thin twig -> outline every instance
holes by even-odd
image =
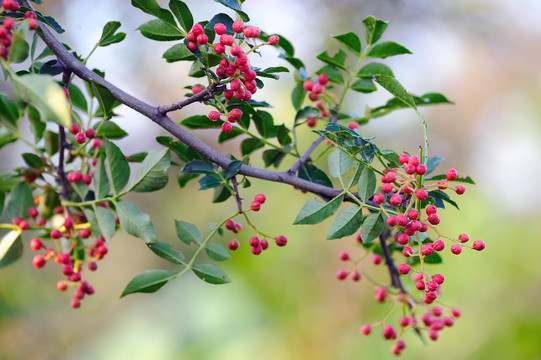
[[[231,178],[231,182],[233,185],[234,190],[235,192],[235,196],[239,212],[240,213],[244,212],[243,211],[242,206],[242,200],[240,197],[240,195],[238,189],[238,184],[236,178],[236,176],[235,176]]]
[[[172,111],[179,110],[193,103],[198,102],[202,102],[208,100],[212,98],[212,94],[216,92],[221,92],[225,90],[225,86],[213,82],[205,89],[199,93],[179,102],[167,105],[158,106],[158,110],[160,114],[164,115]]]
[[[288,173],[292,175],[294,175],[300,168],[303,164],[310,160],[310,157],[312,153],[323,140],[324,138],[321,136],[313,142],[312,143],[305,153],[295,162],[287,172]]]

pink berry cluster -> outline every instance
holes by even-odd
[[[255,255],[260,255],[264,250],[268,249],[269,245],[267,238],[271,238],[271,237],[260,232],[249,222],[249,226],[253,228],[259,236],[254,236],[249,239],[249,243],[252,249],[252,253]],[[238,223],[231,219],[229,219],[224,224],[227,230],[232,231],[236,236],[228,242],[228,248],[233,251],[239,249],[240,243],[237,238],[241,231],[245,229]],[[253,211],[259,211],[261,206],[266,200],[265,194],[259,194],[255,196],[250,208]],[[287,244],[287,238],[281,234],[273,238],[277,246],[282,247]]]
[[[228,34],[226,25],[217,22],[214,26],[214,32],[219,36],[217,44],[210,44],[208,36],[204,32],[203,26],[196,23],[187,35],[188,47],[191,51],[196,51],[203,45],[213,48],[215,53],[223,57],[216,70],[217,77],[222,80],[227,80],[227,87],[223,94],[225,102],[219,102],[220,106],[216,106],[217,110],[209,112],[208,116],[211,121],[220,121],[223,115],[225,119],[222,125],[222,130],[225,134],[230,132],[233,124],[242,117],[242,111],[236,107],[228,111],[226,107],[230,99],[235,99],[241,101],[250,101],[253,94],[257,93],[256,73],[250,66],[248,55],[263,45],[276,45],[279,41],[278,36],[273,35],[265,42],[256,42],[262,32],[256,27],[247,26],[241,21],[235,21],[232,25],[234,35]],[[195,95],[204,89],[197,84],[192,90]]]
[[[328,83],[329,80],[327,75],[323,73],[318,76],[316,82],[310,80],[306,80],[303,84],[304,90],[309,92],[309,97],[311,101],[315,102],[314,106],[321,111],[320,115],[317,117],[311,117],[306,120],[306,125],[311,128],[316,126],[318,120],[325,119],[329,119],[329,111],[321,101],[319,101],[322,94],[324,93],[325,87]]]
[[[445,277],[440,273],[430,274],[425,267],[425,263],[430,262],[427,258],[449,247],[452,254],[459,255],[464,246],[481,252],[486,246],[482,240],[475,240],[472,245],[467,245],[471,238],[465,233],[459,234],[456,238],[442,234],[437,227],[440,223],[438,208],[429,202],[430,191],[453,190],[458,196],[465,192],[464,184],[450,185],[459,178],[456,169],[452,168],[447,171],[444,179],[425,182],[423,178],[427,171],[426,165],[422,164],[418,156],[402,153],[399,157],[400,167],[384,170],[381,179],[381,191],[373,195],[372,201],[386,217],[387,230],[390,234],[386,242],[389,248],[397,251],[403,259],[396,268],[397,276],[410,274],[413,290],[409,293],[403,292],[395,287],[376,285],[375,290],[375,300],[380,303],[391,302],[397,308],[406,309],[398,324],[401,330],[398,334],[392,326],[388,324],[388,315],[379,322],[361,326],[361,333],[368,336],[375,325],[383,325],[383,338],[391,340],[397,340],[391,349],[392,354],[400,355],[406,346],[401,335],[410,330],[425,331],[431,340],[438,340],[440,330],[453,325],[455,320],[461,314],[458,310],[434,305],[441,293]],[[341,252],[339,256],[342,261],[351,263],[349,270],[339,270],[335,276],[342,281],[349,276],[355,281],[361,279],[357,267],[360,261],[371,253],[367,251],[358,259],[352,259],[349,253]],[[371,259],[375,265],[382,263],[382,257],[376,253]],[[416,312],[424,312],[419,323],[416,317]],[[428,236],[427,232],[435,234],[433,242]],[[362,239],[357,234],[357,241],[362,245]],[[366,249],[371,244],[364,244]]]
[[[43,218],[37,221],[37,226],[39,226],[48,232],[50,240],[46,239],[34,238],[30,241],[30,249],[43,252],[34,256],[32,262],[37,269],[43,268],[50,259],[61,266],[61,271],[65,278],[57,283],[58,290],[65,291],[70,287],[74,288],[73,298],[71,304],[71,308],[79,308],[81,304],[81,300],[87,295],[92,295],[96,290],[86,281],[82,281],[82,271],[86,266],[90,272],[98,269],[97,261],[101,260],[108,252],[108,248],[103,237],[97,239],[93,239],[91,229],[87,227],[89,225],[78,223],[86,220],[82,215],[77,213],[72,216],[65,216],[62,225],[58,228],[53,228],[47,227],[47,221]],[[60,239],[70,244],[68,249],[61,251]],[[28,211],[34,219],[38,216],[37,209],[32,208]],[[54,212],[59,216],[67,210],[59,206]],[[80,251],[87,251],[87,256],[82,256]],[[46,245],[47,241],[52,241],[51,247]]]
[[[17,24],[15,19],[11,18],[5,18],[0,28],[0,57],[1,57],[7,60],[8,59],[9,49],[11,45],[12,41],[12,37],[13,33],[16,29]],[[4,10],[8,10],[14,12],[20,11],[20,6],[18,2],[14,0],[2,0],[2,7],[0,10],[0,14]],[[28,19],[29,29],[32,30],[36,30],[38,27],[38,23],[36,19],[36,14],[31,11],[27,11],[24,16],[24,19]]]

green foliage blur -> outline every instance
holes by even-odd
[[[435,342],[425,346],[413,335],[406,336],[408,346],[403,356],[407,359],[530,359],[541,358],[541,312],[538,307],[541,288],[541,267],[537,265],[541,248],[538,238],[541,194],[530,186],[541,173],[536,164],[539,154],[541,75],[534,62],[541,31],[531,13],[540,6],[531,2],[481,1],[475,7],[467,1],[420,2],[323,0],[269,2],[249,0],[243,5],[255,24],[267,30],[283,33],[294,43],[312,71],[321,65],[314,56],[332,43],[329,35],[361,30],[360,19],[370,14],[390,21],[389,34],[415,53],[390,62],[399,80],[412,92],[440,91],[456,103],[424,110],[431,138],[431,154],[447,158],[439,170],[453,167],[477,180],[459,200],[461,211],[450,208],[442,214],[441,231],[454,237],[463,232],[488,244],[484,252],[465,251],[457,257],[446,251],[440,270],[446,277],[442,302],[462,309],[463,316]],[[135,294],[119,300],[123,287],[137,274],[145,270],[171,266],[151,253],[141,241],[120,233],[112,240],[108,256],[87,279],[96,287],[96,294],[85,300],[81,309],[73,310],[69,307],[70,296],[56,290],[60,270],[51,263],[40,271],[32,267],[29,246],[22,260],[0,271],[0,360],[33,359],[227,360],[232,359],[391,359],[390,344],[382,339],[379,328],[367,338],[358,333],[360,325],[378,320],[389,307],[374,302],[372,286],[365,280],[338,282],[334,273],[342,267],[337,254],[344,249],[359,255],[353,239],[323,240],[332,219],[315,226],[291,225],[299,209],[310,197],[284,185],[256,181],[242,194],[248,203],[256,193],[264,192],[268,200],[252,220],[266,233],[287,235],[289,242],[285,248],[273,246],[258,258],[250,253],[246,236],[232,258],[221,265],[233,281],[220,287],[204,283],[190,274],[172,281],[156,294]],[[126,1],[99,1],[68,0],[45,2],[48,10],[70,33],[73,48],[84,53],[89,49],[84,37],[98,36],[105,21],[120,20],[128,38],[117,50],[106,48],[92,60],[116,77],[111,79],[155,103],[176,102],[187,82],[179,65],[166,65],[150,42],[133,30],[141,21]],[[198,192],[196,182],[183,192],[171,181],[167,188],[150,196],[133,195],[131,199],[152,216],[160,240],[175,242],[173,218],[195,223],[203,231],[236,210],[233,201],[211,206],[211,192]],[[379,118],[363,129],[383,148],[412,151],[422,142],[421,127],[412,111],[404,110],[392,116]],[[153,147],[155,127],[144,128],[132,113],[126,112],[123,126],[134,131],[134,139],[119,143],[122,148]],[[258,96],[265,96],[275,105],[277,118],[292,119],[294,112],[285,89],[286,84],[270,85]],[[385,98],[351,98],[348,106],[362,114],[365,103],[378,104]],[[364,269],[379,281],[387,281],[387,269],[364,262]],[[188,1],[201,18],[211,13],[201,2]],[[0,160],[2,171],[10,167],[10,156],[2,153]],[[119,61],[132,72],[115,73]],[[204,140],[211,144],[218,134],[209,134]],[[301,140],[308,144],[312,139],[308,133]],[[194,113],[176,114],[179,120]],[[218,241],[224,245],[229,239],[226,235]]]

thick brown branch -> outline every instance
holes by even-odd
[[[385,263],[389,271],[392,286],[395,287],[405,293],[407,293],[401,281],[399,272],[393,261],[389,248],[386,242],[390,235],[390,231],[386,230],[379,237],[380,243],[385,259]]]
[[[71,71],[77,76],[87,82],[95,82],[107,88],[117,100],[148,118],[209,160],[224,168],[231,164],[231,160],[177,124],[161,112],[158,107],[154,107],[131,95],[107,81],[86,67],[69,52],[50,31],[46,24],[41,23],[41,31],[40,36],[67,70]],[[333,188],[311,182],[285,172],[279,172],[243,165],[238,174],[270,181],[289,184],[318,195],[327,200],[335,197],[342,192]],[[23,5],[31,7],[26,0]]]

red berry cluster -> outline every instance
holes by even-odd
[[[259,232],[249,221],[248,225],[254,229],[259,236],[254,236],[249,239],[249,243],[252,248],[252,252],[254,255],[258,255],[269,247],[269,243],[267,239],[272,237]],[[228,242],[228,248],[233,251],[239,248],[240,244],[237,238],[240,233],[244,228],[233,220],[229,219],[224,224],[227,230],[229,230],[235,233],[235,237]],[[261,206],[266,200],[265,194],[257,194],[251,204],[250,210],[255,211],[259,211]],[[284,235],[279,235],[274,238],[277,246],[282,247],[287,244],[287,239]]]
[[[0,27],[0,57],[1,57],[7,60],[8,59],[9,49],[12,41],[12,37],[13,33],[16,29],[16,21],[11,18],[5,18],[2,25]],[[2,7],[0,10],[0,14],[4,10],[8,10],[14,12],[20,11],[20,6],[18,2],[14,0],[2,0]],[[36,14],[31,11],[27,11],[24,16],[24,19],[28,19],[29,29],[32,30],[36,30],[38,27],[38,23],[36,19]]]
[[[250,101],[253,94],[257,93],[256,72],[250,67],[248,55],[262,45],[276,45],[279,41],[278,36],[271,36],[267,42],[257,43],[257,39],[261,36],[261,31],[256,27],[247,27],[242,21],[235,21],[232,25],[234,35],[228,34],[226,25],[217,22],[214,26],[214,31],[219,37],[217,44],[210,44],[208,37],[200,24],[195,24],[187,35],[188,47],[191,51],[197,51],[201,45],[213,48],[215,53],[223,57],[216,71],[218,78],[223,80],[227,79],[227,88],[224,92],[224,102],[220,101],[216,111],[209,112],[208,116],[211,121],[219,121],[223,115],[226,119],[222,125],[222,131],[226,133],[230,132],[233,124],[242,117],[242,111],[236,107],[229,111],[226,107],[229,100],[234,99],[242,101]],[[199,86],[194,86],[191,91],[195,94],[200,93],[203,89]],[[248,51],[244,51],[244,47],[249,47]]]
[[[37,268],[43,268],[49,260],[53,259],[54,262],[61,265],[61,272],[67,278],[57,283],[57,289],[64,291],[71,287],[75,288],[71,305],[74,309],[80,307],[82,299],[87,295],[92,295],[96,290],[86,281],[82,281],[82,272],[85,266],[91,271],[97,270],[97,261],[102,259],[108,252],[108,248],[103,237],[101,237],[96,240],[92,240],[92,232],[87,223],[79,223],[79,221],[87,221],[81,214],[73,214],[73,216],[65,216],[63,220],[62,225],[58,228],[50,228],[46,227],[47,223],[45,219],[38,225],[48,231],[50,239],[54,241],[54,246],[50,246],[45,245],[46,240],[38,238],[33,238],[30,242],[30,248],[35,251],[42,251],[44,254],[38,254],[33,257],[32,264]],[[28,212],[34,220],[38,215],[37,209],[31,208]],[[61,248],[66,248],[65,244],[61,245],[59,240],[63,239],[69,244],[69,248],[62,252]],[[60,207],[54,211],[59,216],[67,210]],[[81,251],[87,250],[87,256],[84,256]],[[18,223],[20,227],[24,219]],[[91,244],[85,244],[88,240]]]
[[[317,120],[329,118],[329,112],[321,101],[319,101],[322,94],[324,94],[325,87],[328,83],[328,76],[324,73],[319,75],[316,82],[310,80],[304,81],[303,86],[304,90],[309,92],[309,97],[311,101],[315,102],[314,106],[321,111],[320,115],[317,117],[311,117],[306,120],[306,125],[309,127],[315,127],[317,123]]]
[[[399,336],[392,326],[387,323],[388,315],[379,322],[361,326],[361,333],[367,336],[375,325],[383,325],[383,338],[393,340],[398,339],[391,349],[392,354],[399,355],[405,349],[405,343],[400,337],[408,330],[426,330],[432,340],[437,340],[441,330],[454,324],[454,319],[461,314],[458,310],[449,308],[445,311],[440,307],[432,305],[440,295],[445,278],[442,274],[431,274],[426,271],[424,265],[427,258],[438,252],[442,252],[448,243],[452,254],[461,254],[463,246],[479,251],[485,249],[485,243],[480,240],[475,240],[471,246],[465,244],[471,239],[464,232],[455,238],[441,234],[436,227],[440,221],[437,207],[429,203],[430,191],[451,189],[459,195],[465,193],[465,187],[461,184],[454,186],[449,183],[458,179],[458,175],[456,169],[448,169],[444,179],[425,184],[423,177],[427,172],[427,167],[421,163],[419,157],[403,153],[399,157],[400,167],[385,170],[381,179],[381,191],[373,195],[372,200],[387,217],[386,223],[391,235],[387,241],[389,248],[397,250],[406,260],[397,267],[398,274],[405,275],[411,274],[412,283],[416,290],[411,294],[404,293],[394,287],[375,285],[375,300],[380,303],[391,302],[394,306],[409,309],[399,321],[399,325],[402,330]],[[350,270],[339,270],[336,276],[340,280],[345,280],[351,273],[351,278],[356,281],[360,278],[357,266],[361,260],[370,254],[368,250],[358,259],[352,259],[348,252],[340,252],[340,260],[351,262]],[[376,265],[382,262],[382,256],[374,254],[371,261]],[[421,309],[425,312],[418,324],[415,313]],[[433,242],[426,234],[429,230],[436,235]],[[415,295],[415,291],[419,291],[423,296],[419,300]],[[420,268],[412,267],[419,262]],[[362,244],[359,234],[356,239]]]

